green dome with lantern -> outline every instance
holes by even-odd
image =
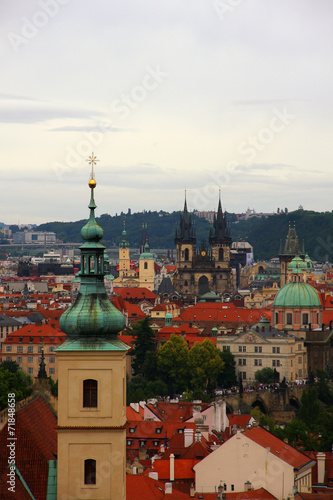
[[[309,284],[301,281],[294,281],[284,285],[277,293],[274,300],[273,304],[273,308],[285,307],[292,308],[298,308],[321,307],[321,303],[319,295],[315,288]]]

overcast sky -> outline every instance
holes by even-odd
[[[219,186],[221,186],[223,208],[231,212],[244,212],[248,207],[269,213],[287,207],[291,211],[302,205],[305,209],[323,211],[332,209],[333,28],[333,2],[328,0],[0,0],[0,54],[1,60],[0,97],[0,158],[3,178],[0,221],[10,224],[78,220],[88,217],[90,167],[86,160],[92,151],[100,160],[95,170],[97,214],[149,210],[180,210],[186,185],[189,209],[213,210],[217,207]]]

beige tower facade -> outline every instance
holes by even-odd
[[[139,286],[147,288],[151,291],[155,290],[154,289],[155,270],[154,265],[154,259],[153,255],[150,251],[148,243],[146,243],[145,247],[145,251],[140,255],[139,262]]]
[[[98,350],[89,350],[81,344],[81,350],[70,350],[75,346],[65,345],[58,349],[59,385],[58,412],[58,500],[73,499],[126,500],[126,478],[125,474],[126,464],[126,433],[125,429],[126,417],[126,368],[125,364],[126,352],[121,345],[119,351],[115,349],[114,343],[103,342],[95,346]],[[77,342],[75,348],[79,348]]]
[[[130,253],[129,244],[127,240],[125,228],[122,234],[122,242],[120,243],[119,250],[119,278],[122,280],[127,278],[131,276],[130,261]]]
[[[104,286],[105,248],[100,242],[103,237],[103,230],[96,222],[94,212],[96,207],[93,194],[96,183],[92,175],[89,185],[91,189],[90,210],[90,218],[80,232],[85,241],[80,248],[81,253],[80,288],[75,301],[60,317],[60,329],[68,335],[65,341],[57,350],[59,391],[58,404],[58,465],[57,496],[58,500],[126,500],[126,433],[125,429],[126,417],[126,353],[129,347],[120,340],[117,335],[124,326],[124,319],[121,313],[113,306],[108,297]]]

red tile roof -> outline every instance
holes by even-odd
[[[17,438],[16,445],[16,464],[23,477],[36,499],[41,499],[46,498],[46,494],[49,465],[48,461],[56,459],[57,451],[57,436],[56,431],[57,419],[55,414],[48,405],[43,397],[39,395],[16,412],[16,420],[15,433]],[[6,450],[8,433],[6,424],[0,433],[0,450]],[[0,474],[2,475],[7,466],[7,456],[3,452],[0,456]],[[0,481],[0,498],[5,498],[2,486]]]
[[[192,468],[201,460],[189,459],[174,459],[174,474],[175,480],[183,480],[183,479],[195,481],[195,474]],[[158,473],[158,479],[163,480],[170,481],[170,459],[158,459],[154,461],[153,470]]]
[[[183,310],[180,315],[180,318],[185,321],[193,321],[197,322],[202,321],[227,322],[238,322],[255,323],[259,321],[263,315],[269,319],[271,316],[271,311],[268,309],[251,309],[236,307],[232,302],[227,302],[225,303],[198,303],[194,306],[191,306]]]
[[[161,401],[154,403],[154,405],[148,403],[147,407],[159,418],[164,421],[179,422],[183,422],[193,416],[193,403],[189,402],[180,402],[176,403]],[[209,403],[201,403],[200,405],[202,409],[206,409]]]
[[[59,328],[54,328],[49,324],[32,324],[26,325],[8,334],[4,342],[6,344],[20,343],[22,344],[37,343],[41,343],[41,337],[45,338],[44,339],[44,343],[61,344],[66,339],[66,334],[62,332]],[[34,342],[30,342],[32,336]]]
[[[269,432],[260,426],[256,426],[249,429],[244,432],[244,435],[258,444],[266,448],[269,447],[271,453],[275,455],[292,466],[296,469],[300,468],[311,462],[311,460],[308,456],[292,447]]]
[[[178,500],[189,500],[189,495],[185,493],[179,491],[173,488],[172,495],[168,494],[165,494],[165,485],[164,483],[150,478],[146,475],[127,475],[126,480],[126,500],[165,500],[169,499]]]
[[[114,289],[114,293],[120,295],[122,298],[126,299],[137,300],[137,301],[141,300],[146,299],[153,302],[153,304],[158,296],[158,295],[152,292],[148,289],[143,287],[115,287]]]

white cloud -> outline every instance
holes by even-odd
[[[0,99],[1,163],[6,171],[4,179],[6,196],[0,203],[4,221],[16,220],[20,213],[29,222],[57,219],[61,213],[64,219],[84,218],[86,187],[89,170],[80,151],[92,149],[101,160],[96,172],[102,203],[112,198],[112,206],[106,202],[102,213],[133,209],[177,209],[183,204],[183,190],[186,185],[195,199],[206,190],[210,195],[201,196],[204,209],[215,208],[219,183],[223,188],[223,200],[229,210],[244,211],[250,205],[258,211],[273,211],[278,206],[330,209],[332,113],[333,104],[332,93],[333,68],[331,62],[333,35],[331,24],[333,5],[330,0],[248,0],[241,2],[221,21],[212,1],[192,0],[160,2],[152,0],[112,2],[100,0],[91,7],[89,0],[70,0],[52,17],[15,51],[8,37],[9,33],[22,34],[24,18],[33,23],[41,6],[41,1],[3,0],[1,4],[0,51],[2,66]],[[258,134],[270,123],[274,107],[285,107],[296,117],[290,125],[256,153],[254,159],[245,164],[246,158],[239,153],[239,144]],[[143,86],[148,67],[161,69],[167,76],[149,91]],[[67,167],[62,180],[57,179],[53,167],[55,161]],[[75,167],[65,163],[69,150],[80,156]],[[115,111],[115,100],[128,107],[126,115]],[[100,134],[98,143],[89,145],[89,133]],[[238,175],[230,175],[230,162],[238,164]],[[75,195],[82,192],[83,204],[79,203]],[[108,124],[101,131],[101,123]]]

